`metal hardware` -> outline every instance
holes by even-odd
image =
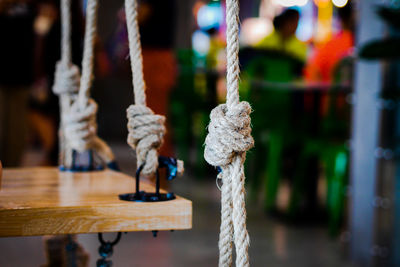
[[[111,267],[112,265],[112,261],[108,259],[112,256],[113,252],[113,247],[120,241],[121,237],[121,232],[118,232],[117,236],[115,240],[111,242],[109,241],[105,241],[103,238],[103,234],[101,233],[98,234],[98,238],[101,244],[98,251],[100,255],[101,258],[96,262],[96,266],[99,267]]]
[[[160,185],[159,168],[166,168],[167,172],[167,180],[173,180],[177,175],[178,170],[177,165],[177,160],[173,158],[169,157],[159,156],[158,160],[160,165],[156,171],[156,185],[154,193],[144,192],[146,191],[140,191],[140,174],[143,169],[144,164],[139,167],[136,172],[136,192],[132,193],[120,194],[119,197],[120,200],[138,202],[152,202],[167,201],[172,200],[176,198],[173,193],[160,193]]]

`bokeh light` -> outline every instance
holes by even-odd
[[[256,44],[260,41],[266,36],[272,32],[273,28],[272,23],[266,19],[260,18],[247,18],[242,22],[241,33],[241,40],[242,44],[248,45],[252,45]]]
[[[198,11],[197,18],[197,22],[200,28],[206,30],[214,27],[218,27],[221,23],[223,19],[223,15],[221,7],[222,6],[218,3],[214,2],[210,3],[210,4],[202,6]]]
[[[194,32],[192,36],[192,42],[193,50],[200,56],[205,56],[208,52],[210,48],[210,38],[208,34],[200,30],[198,30]]]
[[[275,4],[277,4],[286,7],[299,6],[303,6],[307,4],[308,0],[274,0]]]
[[[340,8],[345,6],[348,2],[348,0],[332,0],[333,5],[335,5],[335,6]]]

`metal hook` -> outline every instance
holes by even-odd
[[[111,257],[113,253],[113,247],[120,241],[121,237],[121,232],[118,232],[116,239],[113,241],[106,241],[103,239],[103,235],[102,233],[98,233],[98,238],[101,244],[98,251],[100,255],[101,258],[96,262],[96,266],[99,267],[110,267],[112,266],[112,262],[113,261],[106,259]]]
[[[105,241],[103,238],[103,233],[98,233],[98,238],[101,244],[103,245],[109,243],[113,246],[117,244],[120,240],[121,239],[121,235],[122,235],[120,231],[119,233],[118,231],[117,236],[114,241],[110,242],[111,241]]]

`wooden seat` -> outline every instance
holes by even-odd
[[[175,200],[170,201],[149,203],[129,202],[119,200],[118,194],[131,192],[135,190],[135,179],[125,174],[109,170],[82,173],[62,172],[53,167],[42,167],[38,168],[4,169],[0,192],[0,237],[11,236],[24,236],[70,234],[106,232],[117,232],[161,230],[182,230],[191,228],[192,214],[192,202],[178,196]],[[150,192],[154,192],[154,186],[145,182],[141,182],[141,189]]]

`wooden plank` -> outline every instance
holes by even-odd
[[[176,200],[154,203],[144,203],[120,201],[117,194],[133,192],[135,179],[125,174],[109,170],[83,173],[59,172],[57,168],[38,168],[4,169],[0,192],[0,237],[88,233],[125,231],[174,230],[191,229],[192,205],[190,201],[178,196]],[[141,189],[150,192],[154,192],[154,187],[144,181],[141,185]]]

